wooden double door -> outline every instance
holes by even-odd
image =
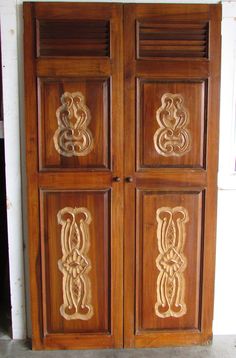
[[[123,347],[156,347],[160,346],[205,343],[211,339],[212,331],[215,248],[216,187],[218,132],[221,6],[217,5],[190,5],[55,3],[24,3],[25,91],[26,142],[27,155],[28,219],[32,332],[33,348],[38,349],[65,349]]]

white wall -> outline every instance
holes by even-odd
[[[235,275],[236,273],[236,258],[235,260],[236,244],[235,230],[236,214],[235,206],[236,200],[236,190],[219,190],[218,195],[218,224],[217,247],[216,274],[215,301],[214,319],[213,330],[214,334],[236,334],[236,313],[234,308],[236,300]]]
[[[22,50],[22,0],[0,0],[3,78],[5,142],[6,171],[8,206],[8,229],[12,310],[13,338],[25,338],[26,332],[25,307],[25,294],[23,260],[22,205],[24,209],[24,225],[26,220],[25,206],[22,202],[22,197],[25,198],[23,186],[23,197],[21,193],[21,177],[20,164],[22,163],[23,182],[25,182],[24,157],[20,155],[20,131],[23,127],[23,73]],[[235,3],[225,1],[223,6],[225,27],[222,68],[223,68],[222,89],[220,161],[218,212],[218,228],[217,247],[216,280],[214,326],[214,334],[236,334],[236,314],[233,309],[236,298],[236,288],[235,281],[236,267],[235,263],[236,239],[234,225],[236,209],[236,180],[232,173],[231,156],[233,144],[234,123],[232,119],[234,115],[234,74],[236,59],[235,54],[236,50],[234,35],[236,33],[234,17],[236,17]],[[131,0],[120,2],[205,3],[218,3],[219,1],[210,0],[206,1],[157,1]],[[27,258],[27,251],[26,228],[24,234]],[[28,270],[26,261],[26,282],[28,282]],[[29,313],[29,303],[26,309]],[[24,148],[24,139],[21,144]],[[30,326],[30,318],[27,325]],[[22,130],[22,138],[24,130]]]
[[[7,206],[8,233],[9,245],[10,269],[10,285],[12,312],[12,318],[13,338],[23,338],[26,332],[25,319],[25,303],[24,280],[23,240],[22,229],[22,212],[21,189],[21,173],[20,150],[20,125],[21,119],[19,115],[19,99],[18,76],[17,22],[16,13],[16,2],[12,0],[1,1],[0,5],[2,57],[3,91],[4,124],[5,142],[6,180]]]

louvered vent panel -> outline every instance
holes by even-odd
[[[165,57],[172,58],[208,58],[208,23],[169,23],[147,22],[138,23],[138,58],[161,58]]]
[[[110,50],[110,40],[109,21],[101,20],[70,20],[66,21],[62,20],[39,20],[37,28],[38,34],[38,41],[37,52],[38,56],[51,56],[55,57],[60,56],[86,56],[105,57],[109,56]]]

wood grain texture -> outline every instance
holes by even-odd
[[[39,144],[40,160],[39,165],[41,170],[54,170],[58,169],[61,171],[75,169],[73,170],[104,169],[108,169],[110,164],[110,143],[111,139],[110,126],[110,114],[109,110],[110,90],[109,79],[72,79],[43,78],[38,80],[38,101],[40,105],[39,112]],[[58,129],[58,109],[62,105],[61,100],[64,93],[75,93],[80,92],[84,98],[86,106],[89,111],[90,120],[87,128],[89,131],[92,142],[92,146],[88,153],[80,156],[74,155],[67,156],[61,155],[55,147],[54,135]],[[76,119],[74,114],[70,120],[72,125],[76,125]],[[70,126],[68,126],[68,131],[63,135],[70,136]],[[79,132],[75,127],[75,136]],[[62,123],[66,123],[65,119],[63,119]],[[62,135],[65,131],[62,127]],[[69,146],[69,152],[73,149]]]
[[[110,60],[106,59],[101,60],[96,58],[91,58],[89,62],[86,58],[78,57],[80,58],[71,58],[68,67],[67,65],[66,76],[69,77],[74,77],[74,78],[78,77],[78,67],[79,69],[80,76],[88,77],[92,77],[103,76],[109,77],[112,68]],[[36,69],[38,77],[65,77],[64,63],[65,59],[58,58],[40,58],[36,60]]]
[[[73,56],[79,56],[104,57],[109,56],[110,48],[110,30],[109,21],[103,20],[83,20],[85,19],[77,20],[41,20],[39,19],[37,23],[37,37],[38,41],[37,45],[38,53],[38,57],[44,57],[48,56],[55,57],[62,56],[66,57]]]
[[[32,341],[34,349],[72,349],[121,347],[123,343],[123,281],[123,217],[116,214],[123,211],[123,187],[122,182],[113,181],[113,177],[123,177],[123,92],[122,5],[97,4],[96,8],[91,4],[70,4],[28,3],[24,5],[25,39],[25,78],[26,142],[28,194],[29,247],[32,327]],[[63,303],[63,275],[57,264],[62,258],[61,235],[61,228],[57,221],[57,215],[64,207],[87,207],[91,214],[89,259],[91,260],[91,269],[88,273],[92,289],[91,301],[93,306],[93,316],[88,320],[66,320],[60,313],[60,308]],[[78,92],[83,93],[85,102],[91,116],[89,129],[93,134],[94,148],[85,156],[61,156],[55,148],[53,138],[58,126],[56,113],[61,104],[61,97],[65,92],[74,93]],[[93,21],[106,24],[106,32],[109,24],[109,57],[106,51],[106,58],[97,53],[92,57],[85,53],[74,52],[74,43],[70,40],[60,44],[57,52],[59,34],[58,23],[63,21],[66,28],[65,37],[69,37],[70,24],[83,24],[83,34],[90,32]],[[41,35],[37,31],[38,22],[41,22]],[[36,45],[40,35],[42,47]],[[80,108],[79,117],[85,114]],[[73,53],[73,58],[63,55]],[[53,27],[47,26],[51,20]],[[70,121],[77,120],[75,115]]]
[[[173,21],[169,22],[162,19],[157,20],[137,21],[137,58],[153,59],[154,58],[172,58],[175,60],[181,58],[208,58],[209,36],[209,26],[208,22],[189,22]]]
[[[110,219],[111,197],[109,191],[61,191],[47,192],[41,191],[41,210],[43,217],[41,222],[41,226],[43,230],[41,235],[42,255],[45,275],[43,279],[43,292],[45,312],[44,315],[44,334],[59,333],[90,333],[101,332],[109,334],[111,325],[110,318],[110,280],[109,282],[111,252],[110,253],[111,241],[109,228],[110,226]],[[91,302],[94,312],[93,316],[88,320],[66,320],[60,313],[60,308],[63,303],[63,277],[61,272],[58,268],[58,262],[62,257],[61,234],[61,229],[57,219],[58,212],[67,206],[72,208],[79,207],[83,207],[90,211],[91,221],[89,227],[90,242],[89,257],[91,264],[91,268],[89,274],[91,293]]]
[[[68,157],[83,157],[88,155],[93,150],[94,144],[94,140],[93,135],[89,128],[89,126],[91,119],[91,113],[85,102],[85,96],[81,91],[71,92],[65,91],[61,97],[61,105],[56,109],[57,124],[58,126],[53,136],[54,147],[61,156]]]
[[[125,189],[125,208],[130,215],[125,220],[125,274],[124,287],[125,291],[124,308],[125,315],[124,328],[124,343],[126,347],[154,347],[206,343],[211,339],[212,331],[214,273],[215,237],[215,225],[217,161],[218,149],[219,84],[220,66],[220,33],[221,5],[204,5],[131,4],[125,6],[124,16],[125,80],[125,146],[126,160],[124,164],[125,176],[133,178],[132,182],[127,183]],[[186,314],[178,318],[174,317],[162,318],[155,315],[157,269],[155,262],[158,253],[156,247],[156,236],[157,224],[155,218],[156,210],[160,207],[187,207],[190,222],[186,225],[185,257],[187,261],[185,294],[187,309]],[[179,156],[163,156],[154,149],[153,137],[158,128],[156,114],[161,105],[161,98],[165,93],[180,94],[184,99],[184,105],[189,115],[188,129],[191,135],[192,147],[186,154]],[[174,41],[173,36],[184,33],[185,28],[196,23],[209,23],[209,32],[207,36],[209,43],[209,52],[197,56],[192,48],[185,60],[168,46],[164,51],[170,51],[167,58],[161,58],[160,53],[163,49],[155,41],[163,40],[157,33],[157,28],[164,34],[163,26],[167,27],[171,24],[168,35]],[[137,36],[138,24],[144,24],[140,33],[142,37]],[[192,285],[189,294],[187,290],[187,281]],[[172,31],[177,23],[177,32]],[[166,138],[172,135],[170,130]],[[175,137],[177,143],[179,131]],[[183,24],[181,31],[179,23]],[[184,47],[178,51],[185,51]],[[139,43],[141,50],[137,49]],[[132,221],[137,224],[130,225]]]
[[[188,127],[190,120],[188,108],[185,107],[184,101],[184,97],[179,93],[164,93],[161,98],[161,106],[157,109],[156,113],[156,117],[158,128],[153,136],[154,146],[156,150],[161,156],[170,157],[176,156],[177,157],[185,156],[188,152],[192,150],[192,138],[191,133]]]
[[[122,347],[153,347],[208,343],[212,335],[215,250],[216,194],[219,99],[221,5],[122,4],[54,3],[37,2],[24,4],[25,40],[25,107],[28,196],[28,218],[32,339],[34,349],[84,349]],[[88,259],[88,275],[91,286],[90,303],[94,312],[86,319],[66,319],[60,312],[63,301],[63,276],[62,263],[61,226],[56,216],[64,208],[86,208],[90,214],[89,235],[90,246],[85,255]],[[161,208],[184,208],[189,216],[184,225],[185,243],[179,253],[185,263],[181,278],[185,285],[184,300],[186,308],[180,316],[161,317],[154,311],[160,289],[158,284],[160,248],[157,235],[158,226],[157,213]],[[80,116],[88,119],[87,128],[93,136],[93,145],[85,155],[62,155],[55,147],[55,134],[58,130],[59,108],[62,119],[73,127]],[[154,145],[162,128],[167,129],[164,140],[180,146],[184,133],[189,139],[187,150],[181,155],[166,155]],[[68,119],[68,109],[61,108],[64,93],[82,94],[85,111]],[[168,93],[170,98],[180,98],[183,106],[169,110],[162,104]]]
[[[139,92],[137,123],[139,141],[137,149],[138,156],[137,161],[137,168],[179,167],[202,168],[205,166],[205,149],[206,125],[205,110],[207,98],[207,81],[153,81],[141,79],[138,83],[138,94]],[[182,105],[176,110],[175,119],[169,112],[170,105],[162,107],[163,97],[168,93],[177,96],[181,96],[182,100]],[[183,129],[183,108],[185,109],[188,117],[188,124]],[[186,140],[188,141],[185,153],[181,154],[181,142],[185,146]],[[165,152],[157,151],[161,144],[165,148]],[[172,152],[177,155],[168,155],[168,151]],[[176,143],[172,149],[171,139],[172,137],[172,143]],[[166,130],[162,131],[164,124]],[[158,120],[158,112],[161,113]],[[151,144],[154,139],[154,145]],[[157,134],[161,133],[161,137]],[[160,108],[163,108],[162,112]]]
[[[187,191],[153,191],[137,190],[137,216],[138,220],[136,228],[136,291],[136,334],[151,330],[162,330],[201,329],[201,318],[200,314],[201,304],[201,296],[200,292],[201,276],[200,269],[202,265],[201,260],[202,255],[201,251],[202,229],[202,218],[204,215],[204,194],[200,191],[192,191]],[[186,234],[183,254],[186,261],[186,267],[184,271],[185,290],[184,299],[187,313],[178,318],[172,316],[163,318],[158,317],[155,313],[155,308],[157,293],[161,288],[157,284],[158,276],[161,272],[156,266],[156,260],[160,252],[158,246],[156,212],[163,207],[168,207],[172,209],[179,207],[183,207],[188,213],[188,223],[185,224],[185,230]],[[162,237],[162,242],[165,247],[169,247],[164,244]],[[163,226],[162,232],[165,230]],[[178,233],[176,233],[178,239]]]
[[[58,260],[58,267],[63,275],[63,280],[62,284],[63,292],[63,303],[60,308],[60,312],[63,318],[70,320],[90,320],[94,314],[93,306],[91,303],[92,291],[90,278],[88,274],[92,267],[91,261],[88,252],[90,248],[90,231],[89,226],[92,220],[90,211],[84,207],[64,207],[57,212],[57,220],[61,227],[61,240],[62,258]]]

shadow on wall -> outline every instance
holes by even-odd
[[[10,292],[9,269],[8,249],[7,226],[6,199],[5,167],[4,144],[4,139],[0,137],[0,274],[0,315],[0,339],[10,335],[11,337],[11,315]],[[2,92],[2,75],[1,56],[0,52],[0,121],[3,121]]]

